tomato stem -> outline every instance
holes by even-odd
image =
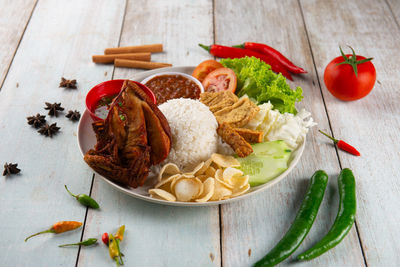
[[[357,61],[357,57],[354,50],[351,46],[347,46],[352,50],[352,56],[348,57],[345,55],[340,45],[339,48],[342,56],[344,59],[344,61],[340,63],[336,64],[338,65],[347,64],[351,65],[353,69],[356,76],[356,77],[358,76],[358,72],[357,65],[360,64],[367,62],[372,60],[374,58],[369,58]]]

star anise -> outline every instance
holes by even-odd
[[[80,119],[80,115],[81,116],[79,111],[75,110],[76,111],[69,110],[67,115],[65,116],[68,118],[73,121],[77,121]]]
[[[45,116],[38,113],[37,114],[36,116],[31,116],[27,117],[28,123],[30,125],[35,126],[33,127],[38,128],[43,125],[46,121]]]
[[[77,81],[75,79],[71,80],[68,80],[63,77],[62,77],[60,82],[59,87],[69,88],[71,89],[75,89],[77,88],[76,83],[77,85]]]
[[[54,123],[50,125],[46,123],[45,125],[41,127],[38,131],[39,133],[48,137],[52,137],[54,135],[59,131],[60,127],[57,127],[57,123]]]
[[[16,167],[19,165],[16,163],[15,164],[9,163],[8,165],[7,161],[4,165],[3,177],[4,176],[14,174],[16,174],[20,172],[20,169]]]
[[[63,111],[64,109],[65,108],[61,107],[61,103],[56,103],[50,104],[52,103],[45,102],[46,105],[45,110],[49,110],[48,115],[53,116],[59,117],[58,116],[58,111]]]

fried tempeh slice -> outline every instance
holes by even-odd
[[[241,136],[227,123],[223,123],[218,125],[217,132],[226,143],[230,145],[235,152],[239,157],[245,157],[249,155],[253,152],[253,150],[250,144]]]
[[[242,97],[239,101],[232,105],[216,112],[214,114],[216,118],[219,123],[229,123],[233,127],[241,127],[245,125],[256,115],[260,108],[247,97]]]
[[[238,101],[239,100],[237,96],[233,93],[229,91],[225,91],[221,92],[206,92],[201,94],[200,97],[200,101],[204,104],[208,106],[213,113],[220,110],[224,108],[232,105]]]
[[[234,130],[248,142],[251,143],[259,143],[263,141],[263,132],[261,131],[257,131],[244,128],[234,128]]]

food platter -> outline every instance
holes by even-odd
[[[253,187],[246,194],[233,198],[217,201],[213,201],[201,203],[197,202],[182,202],[178,201],[172,202],[160,199],[150,197],[148,191],[153,185],[156,178],[154,175],[149,177],[143,186],[136,188],[131,188],[120,185],[98,174],[97,175],[103,179],[107,183],[118,190],[126,194],[136,198],[165,205],[182,206],[210,206],[228,203],[246,198],[259,192],[265,191],[266,189],[271,187],[286,177],[298,163],[302,155],[306,142],[304,137],[304,139],[297,148],[292,153],[288,163],[288,168],[278,176],[266,183],[265,184]],[[92,125],[93,121],[87,109],[83,114],[78,126],[77,139],[82,156],[91,148],[96,144],[96,139],[95,134],[92,129]],[[179,67],[169,67],[138,73],[129,79],[140,82],[146,78],[152,75],[163,72],[178,72],[190,74],[192,73],[195,67],[193,66],[183,66]]]

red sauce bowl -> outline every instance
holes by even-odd
[[[90,114],[91,117],[94,121],[103,120],[95,115],[95,111],[98,105],[98,103],[103,97],[112,96],[120,93],[124,80],[120,79],[115,80],[111,80],[103,82],[95,86],[90,90],[86,96],[86,107]],[[136,81],[131,81],[138,85],[150,98],[156,105],[156,98],[153,92],[146,86]]]

